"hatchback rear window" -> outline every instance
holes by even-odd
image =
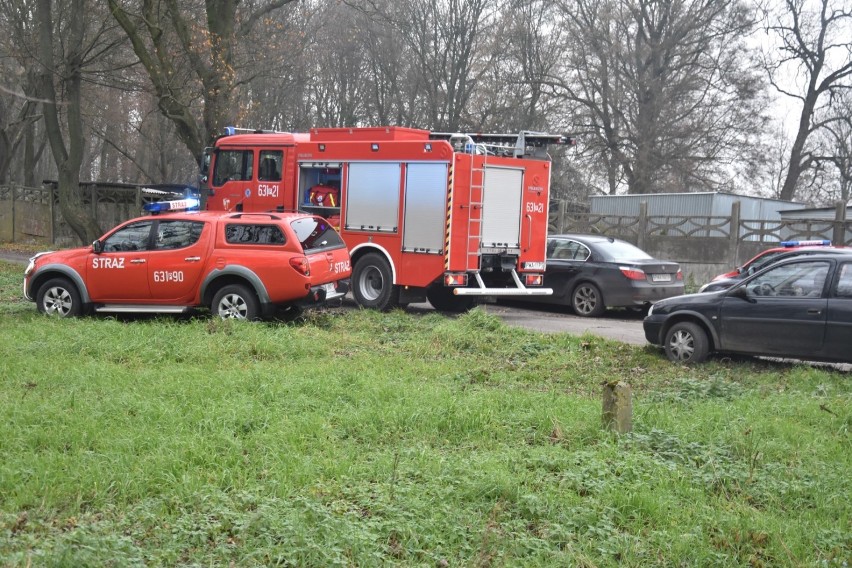
[[[302,245],[305,252],[310,252],[327,248],[336,248],[343,246],[343,242],[336,230],[324,219],[320,217],[303,217],[295,220],[291,222],[291,226]]]

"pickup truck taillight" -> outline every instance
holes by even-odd
[[[300,257],[296,257],[290,258],[289,262],[292,267],[301,274],[305,276],[310,276],[310,265],[307,257],[302,256]]]

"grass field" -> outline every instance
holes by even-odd
[[[0,562],[5,566],[281,565],[286,566],[847,566],[852,555],[850,430],[852,403],[850,376],[826,368],[718,359],[695,369],[672,366],[655,349],[633,347],[586,336],[546,335],[508,327],[479,309],[459,317],[333,310],[311,313],[301,321],[248,324],[201,317],[50,320],[20,299],[22,266],[0,263]],[[634,434],[619,436],[601,430],[601,382],[621,378],[634,389]]]

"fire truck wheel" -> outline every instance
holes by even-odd
[[[358,260],[354,267],[352,275],[352,290],[355,301],[362,307],[377,309],[383,311],[390,310],[398,305],[399,297],[399,289],[393,285],[391,268],[386,259],[379,254],[369,253]]]
[[[256,296],[253,291],[246,286],[241,284],[233,284],[225,286],[220,290],[215,295],[211,305],[211,311],[223,319],[239,319],[252,321],[258,319],[259,315],[259,303]]]
[[[447,312],[456,313],[464,312],[472,308],[474,304],[473,298],[466,296],[458,296],[453,294],[453,289],[439,284],[431,286],[427,289],[426,294],[428,300],[436,310]]]
[[[583,317],[596,317],[603,314],[606,307],[601,292],[597,286],[589,282],[581,282],[574,290],[572,294],[572,306],[576,314]]]
[[[59,317],[74,317],[82,314],[82,302],[77,288],[66,278],[53,278],[44,283],[39,289],[36,296],[37,307],[40,312],[47,315]]]

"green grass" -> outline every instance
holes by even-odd
[[[459,317],[332,310],[311,313],[299,322],[249,324],[203,318],[112,319],[101,317],[57,321],[40,316],[33,305],[20,300],[21,265],[0,265],[0,566],[234,565],[239,566],[415,565],[432,566],[846,566],[852,556],[850,426],[852,411],[849,376],[827,368],[720,359],[695,369],[672,366],[654,349],[633,347],[592,337],[535,333],[507,326],[479,309]],[[601,429],[601,382],[619,377],[634,389],[634,433],[618,437]]]

